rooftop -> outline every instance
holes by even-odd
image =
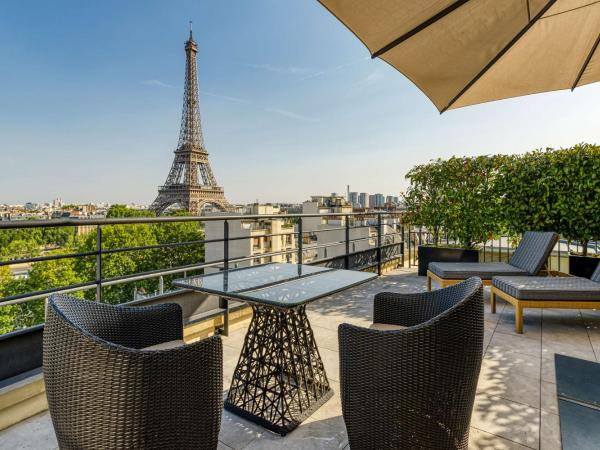
[[[561,449],[553,357],[557,353],[597,361],[600,354],[600,310],[525,310],[525,334],[519,335],[514,333],[514,308],[500,300],[497,314],[490,314],[489,295],[486,288],[484,356],[471,423],[470,447],[474,449]],[[308,313],[327,372],[336,394],[324,405],[294,431],[283,438],[224,410],[220,435],[220,449],[305,449],[338,449],[349,448],[341,411],[339,391],[337,326],[344,322],[367,326],[371,323],[373,294],[381,291],[410,292],[426,290],[426,277],[418,277],[413,269],[397,269],[373,281],[314,302],[308,306]],[[5,448],[18,449],[57,449],[49,414],[45,412],[26,420],[0,433],[0,441]],[[224,388],[228,387],[242,346],[247,322],[233,330],[228,337],[223,337],[224,361]]]

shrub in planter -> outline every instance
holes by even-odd
[[[546,153],[549,159],[552,176],[555,181],[555,186],[557,198],[555,206],[555,210],[558,217],[559,231],[566,239],[577,241],[582,247],[582,256],[587,256],[588,242],[600,237],[600,146],[585,144],[579,144],[571,148]]]
[[[411,185],[406,194],[407,216],[413,224],[426,227],[433,235],[433,246],[419,246],[419,274],[425,275],[429,262],[436,261],[451,262],[478,261],[477,245],[486,241],[499,230],[497,212],[497,199],[494,187],[494,180],[499,161],[497,157],[480,156],[478,157],[454,157],[444,161],[438,160],[413,168],[407,175]],[[457,243],[450,248],[439,245],[439,238],[442,228],[447,234],[448,238]]]
[[[503,157],[496,179],[495,188],[498,201],[498,216],[504,232],[511,236],[518,236],[527,231],[558,231],[558,219],[554,206],[557,200],[556,183],[552,176],[550,165],[546,152],[537,151],[518,156]]]
[[[589,278],[595,269],[599,260],[594,257],[587,256],[589,241],[596,239],[600,236],[600,220],[599,216],[600,206],[600,146],[585,144],[579,144],[571,148],[558,150],[548,153],[553,177],[556,181],[557,200],[555,206],[559,224],[558,230],[566,239],[579,242],[582,250],[579,254],[573,252],[569,257],[569,272],[573,275]]]
[[[479,156],[477,157],[453,157],[445,162],[446,194],[446,203],[443,207],[447,210],[446,215],[445,227],[449,238],[460,243],[463,248],[472,249],[485,242],[499,233],[500,229],[498,210],[498,199],[495,187],[495,180],[499,165],[503,158],[490,156]]]
[[[589,241],[600,237],[600,221],[597,214],[600,209],[600,146],[588,144],[579,144],[567,149],[536,151],[507,159],[499,172],[497,186],[503,223],[507,232],[512,235],[517,235],[527,230],[539,230],[556,231],[568,240],[576,241],[584,248],[581,256],[586,257]],[[580,276],[589,276],[597,264],[596,260],[588,258],[579,259],[574,256],[570,258],[571,273]]]
[[[407,210],[404,219],[406,223],[426,227],[428,231],[432,233],[434,245],[438,243],[441,231],[445,224],[446,218],[446,209],[442,206],[446,203],[445,196],[445,174],[443,161],[439,159],[426,164],[418,165],[412,168],[405,176],[409,181],[410,185],[403,197],[406,205]]]

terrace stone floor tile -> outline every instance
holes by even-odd
[[[539,448],[540,430],[539,424],[540,420],[540,414],[539,410],[531,406],[521,403],[510,401],[499,397],[491,396],[484,394],[476,394],[471,426],[495,435],[532,448]]]
[[[543,340],[542,345],[542,357],[554,359],[554,354],[561,354],[593,361],[597,359],[591,343],[589,340],[582,339],[582,340],[562,341],[558,340]]]
[[[469,448],[475,450],[530,450],[530,447],[525,446],[515,442],[508,440],[487,432],[471,427],[469,435]]]
[[[559,415],[548,413],[542,411],[541,418],[540,448],[540,450],[560,450],[562,449],[560,433]]]
[[[504,353],[513,351],[528,355],[531,357],[541,357],[541,344],[540,339],[526,335],[527,331],[523,335],[509,334],[499,331],[495,331],[487,351],[500,352],[504,352]]]
[[[514,333],[514,308],[503,301],[498,301],[496,314],[491,314],[488,289],[486,289],[484,350],[484,356],[471,423],[470,449],[538,449],[549,450],[560,449],[560,434],[556,403],[554,364],[554,352],[596,361],[600,353],[600,311],[538,310],[525,310],[524,335]],[[261,449],[349,449],[347,436],[342,416],[339,392],[339,363],[337,327],[344,322],[362,326],[371,325],[373,297],[376,292],[417,292],[426,290],[426,278],[416,276],[416,269],[398,269],[376,280],[312,303],[306,309],[335,395],[294,431],[283,438],[229,412],[223,411],[219,450]],[[57,445],[49,415],[46,411],[0,432],[0,450],[43,449],[55,450]],[[244,339],[246,325],[223,337],[224,361],[224,395],[229,387]]]
[[[541,408],[543,412],[549,412],[554,414],[558,414],[558,406],[556,384],[543,381],[542,380],[540,393],[541,397]]]
[[[499,397],[508,400],[524,403],[539,409],[540,407],[540,376],[539,361],[528,363],[526,359],[527,355],[519,356],[515,353],[511,353],[509,357],[497,358],[494,360],[490,359],[486,356],[483,361],[478,384],[477,392]]]

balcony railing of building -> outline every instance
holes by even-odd
[[[121,302],[129,305],[143,303],[161,296],[168,296],[178,291],[170,286],[170,279],[212,270],[225,270],[242,265],[251,265],[256,259],[256,255],[231,256],[233,241],[251,239],[253,236],[230,236],[230,225],[241,220],[258,222],[271,219],[283,219],[294,224],[292,228],[284,228],[282,232],[260,235],[264,239],[288,237],[296,242],[291,247],[286,245],[282,250],[260,253],[260,261],[265,262],[277,260],[316,265],[357,270],[371,270],[380,274],[386,264],[393,263],[404,264],[404,249],[405,229],[401,222],[401,214],[397,212],[364,212],[366,213],[315,214],[203,216],[169,216],[153,218],[73,219],[14,221],[0,221],[0,231],[31,228],[88,227],[95,236],[95,249],[83,252],[71,252],[10,259],[0,261],[0,268],[29,265],[47,261],[60,261],[68,259],[88,259],[95,269],[95,276],[88,280],[74,284],[54,286],[31,292],[21,292],[0,298],[0,315],[5,308],[42,302],[51,295],[57,293],[75,293],[96,292],[87,299],[104,302],[103,291],[107,288],[151,279],[158,280],[156,295],[134,292],[133,286],[129,296]],[[173,222],[192,222],[202,224],[209,222],[222,222],[222,235],[197,240],[111,248],[107,248],[103,239],[103,229],[121,225],[158,225]],[[173,267],[157,267],[150,270],[107,277],[103,269],[107,258],[113,255],[169,249],[173,251],[187,247],[200,246],[221,246],[222,257],[209,261],[201,261]],[[0,368],[0,381],[41,366],[41,341],[43,322],[0,335],[0,358],[8,363]],[[338,232],[342,237],[338,240],[305,244],[305,238],[325,233]],[[319,224],[316,229],[307,229],[305,222],[310,218],[330,219],[337,221],[329,228]],[[374,233],[367,232],[365,236],[351,237],[360,228],[375,229]],[[212,311],[216,314],[227,314],[220,301]],[[328,257],[318,257],[319,249],[331,249]],[[367,242],[358,251],[350,251],[362,241]],[[201,316],[208,317],[212,309]]]

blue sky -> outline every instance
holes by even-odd
[[[414,165],[438,157],[498,153],[517,153],[546,146],[561,147],[584,141],[600,143],[599,83],[570,92],[549,93],[454,110],[440,115],[426,97],[402,75],[379,60],[371,60],[362,44],[314,0],[163,1],[45,1],[15,0],[0,2],[0,203],[43,202],[59,196],[70,202],[102,201],[150,203],[167,175],[178,138],[185,59],[183,47],[189,19],[194,21],[194,36],[199,45],[199,75],[202,124],[215,175],[232,202],[303,201],[311,195],[344,191],[347,183],[352,190],[393,194],[405,188],[404,174]]]

